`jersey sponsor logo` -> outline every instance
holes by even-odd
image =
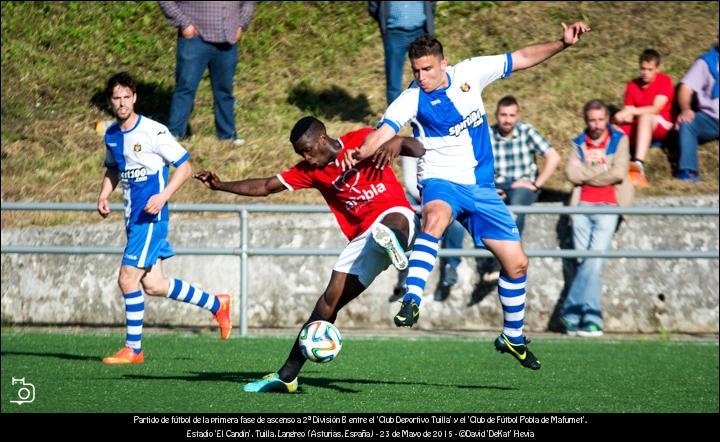
[[[461,132],[469,127],[473,127],[474,128],[480,126],[483,122],[483,116],[479,110],[474,110],[469,114],[460,122],[449,128],[449,136],[459,136]]]
[[[377,186],[375,184],[371,184],[369,189],[363,189],[362,191],[354,190],[360,194],[360,195],[356,197],[350,197],[350,200],[345,203],[346,209],[350,211],[354,211],[368,204],[378,195],[385,192],[387,189],[383,183],[378,183]]]
[[[384,193],[387,189],[383,183],[371,184],[369,188],[359,189],[355,187],[359,183],[360,173],[356,168],[351,168],[338,175],[332,183],[333,187],[339,192],[348,192],[352,194],[349,199],[345,204],[346,209],[351,212],[366,205],[379,194]]]
[[[147,168],[139,168],[137,169],[131,169],[120,172],[120,179],[124,181],[142,182],[147,180]]]
[[[471,88],[468,83],[465,83],[461,85],[460,88],[462,92],[468,92]]]
[[[139,152],[141,151],[141,147],[140,143],[136,143],[134,146],[134,150],[135,152]]]
[[[332,184],[337,191],[341,191],[345,190],[360,193],[354,186],[358,183],[360,175],[358,170],[354,168],[350,168],[344,172],[335,179]]]

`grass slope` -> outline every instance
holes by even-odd
[[[108,117],[102,96],[103,81],[113,72],[128,69],[140,79],[138,111],[165,123],[174,82],[176,34],[154,2],[2,2],[2,201],[96,201],[105,149],[94,131],[94,120]],[[330,133],[337,135],[361,125],[374,125],[385,108],[383,49],[377,26],[367,13],[365,2],[258,2],[251,27],[242,40],[236,77],[236,122],[248,144],[238,149],[218,142],[214,136],[211,90],[207,73],[201,83],[190,124],[193,135],[186,141],[195,169],[211,168],[228,178],[270,175],[298,161],[287,141],[289,130],[300,115],[315,114],[328,122]],[[592,97],[620,105],[626,82],[638,74],[637,55],[648,46],[662,53],[664,69],[677,83],[697,57],[717,40],[718,2],[440,2],[437,14],[437,35],[444,44],[451,64],[477,54],[495,54],[560,37],[560,23],[583,19],[594,29],[580,44],[540,66],[491,85],[484,94],[485,107],[492,115],[497,99],[510,93],[520,100],[523,119],[534,124],[564,156],[572,136],[582,130],[581,106]],[[639,195],[676,195],[716,193],[718,189],[718,144],[714,142],[701,146],[700,160],[703,183],[694,187],[671,179],[671,161],[665,152],[653,148],[647,163],[652,187]],[[93,221],[99,217],[58,214],[7,214],[2,219],[3,226]],[[228,194],[211,193],[195,182],[186,184],[174,198],[175,202],[236,202],[244,200]],[[268,202],[303,203],[322,201],[316,192],[273,195]],[[560,170],[545,187],[562,193],[571,189]],[[122,201],[118,191],[113,200]]]

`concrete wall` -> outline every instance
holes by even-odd
[[[603,309],[608,332],[651,332],[718,333],[718,260],[695,260],[608,259],[603,275]],[[100,256],[2,254],[2,323],[27,324],[85,324],[124,325],[124,307],[116,281],[120,255]],[[249,327],[292,327],[304,322],[328,280],[335,257],[252,257],[249,262]],[[419,329],[454,329],[499,330],[503,320],[496,290],[479,284],[473,258],[464,258],[459,268],[459,281],[445,303],[431,300],[439,271],[432,272],[418,325]],[[622,225],[612,246],[616,249],[639,250],[718,250],[718,217],[634,216]],[[294,214],[265,216],[259,214],[251,215],[251,247],[293,247],[342,248],[346,243],[331,215]],[[559,301],[565,296],[572,267],[571,260],[531,257],[528,284],[526,327],[529,332],[547,330],[555,321]],[[230,293],[234,296],[233,317],[237,325],[239,315],[239,257],[214,256],[181,256],[165,261],[165,271],[168,276],[184,279],[212,293]],[[124,246],[125,235],[116,219],[97,225],[76,225],[48,228],[7,229],[2,231],[2,245],[57,245]],[[398,273],[392,268],[381,275],[367,291],[339,314],[338,323],[345,328],[393,328],[392,319],[400,304],[387,302]],[[239,247],[239,217],[210,220],[173,215],[169,238],[174,247]],[[526,250],[567,248],[570,230],[563,218],[556,215],[527,215],[524,243]],[[196,307],[159,298],[146,297],[146,324],[211,326],[210,314]],[[636,201],[641,206],[718,206],[717,195],[688,200],[684,198],[648,198]],[[467,236],[465,247],[472,247]]]

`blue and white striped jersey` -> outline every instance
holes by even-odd
[[[494,181],[493,155],[488,122],[481,96],[482,89],[497,79],[508,77],[512,70],[512,59],[510,53],[499,55],[477,57],[465,60],[454,66],[448,66],[446,70],[449,86],[426,94],[414,81],[388,108],[379,125],[386,122],[397,132],[407,123],[412,122],[414,136],[424,144],[427,153],[418,161],[418,183],[430,178],[439,178],[461,184],[493,185]]]
[[[110,126],[105,134],[106,154],[104,165],[108,168],[117,169],[119,178],[123,183],[126,225],[162,221],[168,221],[168,208],[167,203],[157,215],[152,215],[143,211],[149,199],[164,190],[169,177],[169,163],[177,167],[189,159],[189,154],[172,136],[166,126],[143,116],[139,116],[135,126],[128,131],[123,132],[117,123]]]

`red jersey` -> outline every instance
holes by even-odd
[[[616,189],[614,185],[600,187],[588,185],[583,185],[580,196],[580,201],[592,204],[602,204],[617,205]],[[586,145],[585,162],[590,164],[603,165],[607,168],[606,155],[606,148],[610,138],[608,131],[597,145],[592,144],[592,140],[587,135],[585,141]]]
[[[324,167],[314,167],[304,160],[288,170],[277,175],[278,179],[291,191],[304,188],[315,188],[319,190],[336,218],[343,232],[350,241],[368,229],[381,213],[391,208],[401,206],[412,210],[401,185],[398,181],[391,167],[386,166],[381,172],[374,168],[374,164],[368,157],[344,173],[336,160]],[[358,148],[373,129],[365,128],[345,134],[339,140],[343,148],[337,158],[342,158],[345,151]]]
[[[639,78],[631,81],[627,84],[624,104],[628,106],[641,107],[652,105],[654,100],[657,95],[663,95],[668,97],[668,101],[658,114],[668,121],[672,121],[670,115],[675,92],[672,79],[667,74],[658,73],[652,83],[643,88]]]

